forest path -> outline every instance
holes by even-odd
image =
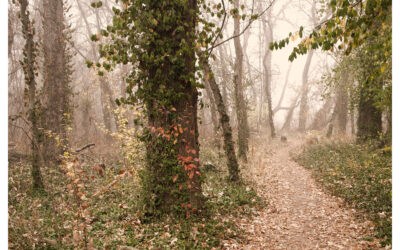
[[[226,249],[360,249],[377,248],[376,243],[362,240],[371,235],[370,229],[371,225],[369,221],[361,222],[355,219],[355,211],[344,206],[342,200],[326,193],[317,185],[310,172],[292,160],[290,156],[290,151],[297,152],[301,150],[302,140],[298,139],[293,141],[289,139],[289,143],[283,143],[275,139],[271,144],[251,147],[249,155],[250,161],[246,170],[242,172],[246,178],[252,179],[256,184],[257,193],[267,200],[268,206],[251,219],[245,218],[239,220],[238,224],[244,231],[245,240],[238,243],[233,240],[225,243]]]

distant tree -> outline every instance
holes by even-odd
[[[328,13],[331,13],[330,17],[315,26],[308,36],[301,41],[293,50],[289,58],[291,62],[300,54],[304,54],[313,49],[321,48],[324,50],[344,50],[345,56],[353,52],[358,56],[357,65],[359,66],[356,70],[359,87],[358,120],[357,124],[358,130],[358,138],[361,142],[368,138],[378,138],[382,131],[382,111],[386,109],[391,118],[391,76],[390,72],[391,66],[392,26],[391,22],[392,4],[392,0],[369,0],[365,1],[355,0],[334,0],[329,2]],[[290,33],[288,38],[270,44],[270,49],[277,49],[286,46],[289,42],[289,37],[293,36],[297,36],[303,37],[303,27],[295,35]],[[392,131],[390,125],[388,131]]]
[[[224,149],[228,164],[229,180],[234,181],[239,181],[239,167],[236,156],[234,147],[234,143],[232,137],[232,130],[229,121],[229,117],[226,111],[226,107],[224,103],[219,89],[215,79],[214,75],[208,62],[203,61],[202,63],[206,76],[206,78],[212,92],[219,115],[219,122],[222,127],[224,142]]]
[[[237,117],[238,125],[238,148],[239,146],[238,156],[245,161],[247,161],[247,156],[249,135],[250,135],[248,122],[247,111],[247,107],[244,95],[243,76],[243,50],[241,45],[239,36],[240,32],[240,24],[239,22],[240,18],[234,16],[234,36],[236,36],[234,39],[235,55],[234,76],[233,81],[234,85],[235,101],[235,105]],[[236,9],[240,8],[239,4],[239,0],[234,0],[234,6]]]

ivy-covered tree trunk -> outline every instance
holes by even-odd
[[[238,36],[240,32],[240,25],[239,20],[236,16],[234,19],[234,36],[236,36],[234,39],[235,52],[236,56],[235,60],[234,75],[233,81],[234,85],[235,99],[235,103],[238,125],[238,147],[239,145],[238,155],[242,160],[247,161],[247,157],[249,133],[249,127],[247,117],[247,106],[245,102],[244,94],[243,81],[243,51],[240,42],[240,37]],[[234,0],[234,7],[239,9],[239,0]]]
[[[46,160],[54,161],[65,149],[67,145],[66,128],[69,118],[68,118],[70,111],[69,106],[70,88],[68,84],[67,67],[66,48],[64,32],[64,13],[62,0],[43,0],[43,30],[44,34],[43,39],[44,63],[43,106],[42,124],[45,131],[50,131],[51,134],[44,136],[43,150]]]
[[[375,139],[379,137],[379,132],[382,132],[382,110],[376,107],[374,97],[375,92],[378,87],[379,90],[380,83],[369,81],[371,80],[366,80],[365,82],[361,83],[358,110],[357,131],[357,138],[359,141],[363,141],[367,139]]]
[[[29,13],[27,9],[28,5],[28,0],[19,0],[21,13],[22,31],[25,39],[24,56],[22,64],[25,76],[25,81],[28,88],[28,93],[29,111],[28,117],[31,124],[31,137],[32,163],[32,167],[31,171],[33,180],[33,189],[40,189],[44,187],[40,170],[40,161],[39,163],[40,151],[39,145],[40,137],[40,133],[38,127],[39,110],[37,97],[36,95],[35,68],[36,64],[35,60],[37,51],[37,45],[33,39],[35,33],[33,28],[33,24],[29,18]]]
[[[146,118],[142,138],[146,146],[146,166],[141,173],[143,188],[142,197],[150,214],[161,214],[186,211],[195,212],[202,209],[203,203],[199,164],[199,149],[197,115],[198,93],[197,89],[200,85],[195,76],[196,25],[198,12],[196,0],[186,0],[182,1],[145,1],[132,1],[126,2],[121,10],[114,9],[113,25],[100,32],[104,37],[112,33],[109,43],[100,47],[100,55],[104,60],[100,67],[99,74],[102,69],[109,70],[116,64],[125,64],[136,65],[131,69],[127,80],[129,96],[121,102],[135,105],[139,103],[143,106]],[[91,40],[98,40],[97,36],[93,35]],[[87,62],[88,66],[92,67],[93,63]]]
[[[232,130],[229,121],[229,117],[227,114],[225,105],[219,89],[213,74],[211,68],[207,62],[202,62],[203,67],[205,72],[209,77],[208,82],[212,91],[219,115],[219,121],[222,127],[223,133],[225,154],[228,162],[229,178],[231,181],[235,181],[239,180],[239,167],[236,156],[235,152],[234,143],[232,137]]]

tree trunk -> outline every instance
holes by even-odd
[[[33,40],[34,32],[32,23],[29,18],[28,10],[27,12],[28,0],[19,0],[21,11],[22,32],[26,41],[24,49],[25,58],[22,64],[24,71],[26,84],[28,87],[29,115],[29,119],[31,123],[31,131],[32,167],[31,171],[33,180],[33,189],[41,189],[44,187],[40,170],[39,156],[39,143],[40,133],[38,127],[38,114],[39,112],[38,101],[36,98],[35,66],[36,49],[37,45]]]
[[[310,66],[314,52],[312,49],[308,52],[306,62],[303,70],[302,77],[301,99],[300,103],[299,118],[299,124],[298,129],[300,132],[304,132],[306,128],[307,123],[308,109],[308,93],[309,89],[308,76]],[[316,0],[312,1],[311,14],[311,22],[312,20],[314,26],[317,26],[317,22],[318,22],[316,15],[317,11],[316,10]],[[324,20],[329,17],[329,13],[327,13],[323,19]]]
[[[373,98],[375,89],[383,86],[379,83],[367,81],[361,84],[360,93],[360,98],[358,107],[357,136],[358,141],[364,141],[367,139],[377,139],[379,136],[379,134],[382,130],[382,111],[376,107]]]
[[[234,83],[235,100],[235,104],[238,124],[238,147],[239,145],[238,155],[242,160],[247,161],[247,157],[246,155],[248,150],[249,128],[247,118],[247,106],[245,102],[244,93],[243,82],[243,53],[242,48],[240,42],[240,37],[238,36],[240,32],[240,25],[238,17],[234,17],[234,34],[236,37],[234,39],[235,52],[236,56],[235,62],[233,84]],[[239,0],[234,0],[234,7],[239,9]]]
[[[115,108],[115,101],[114,103],[112,92],[109,85],[104,77],[99,76],[101,101],[100,103],[102,110],[103,119],[104,125],[107,130],[111,132],[112,130],[112,117],[116,115],[112,113],[112,109]],[[92,33],[86,15],[86,14],[82,8],[80,1],[77,1],[77,5],[80,12],[85,23],[86,29],[89,37]],[[95,43],[91,43],[92,54],[95,61],[99,61],[99,56],[96,48]],[[96,7],[95,11],[96,17],[96,30],[99,35],[101,30],[100,26],[98,13],[98,9]],[[109,140],[112,138],[107,134],[105,139]],[[117,120],[114,120],[116,127]],[[108,105],[111,108],[107,108]]]
[[[68,86],[67,67],[66,52],[64,32],[63,0],[43,0],[43,30],[44,34],[43,39],[44,63],[43,106],[43,116],[42,114],[43,128],[47,131],[51,131],[52,137],[44,136],[43,152],[45,152],[45,159],[52,161],[56,160],[58,156],[63,153],[67,146],[67,141],[66,128],[68,121],[68,115],[70,111],[69,107],[70,87]]]
[[[314,51],[310,50],[307,55],[307,57],[305,65],[303,70],[302,79],[301,98],[300,102],[299,119],[299,125],[298,129],[300,132],[304,132],[306,127],[307,118],[308,112],[308,92],[309,88],[308,79],[308,75],[310,66]]]
[[[219,89],[213,74],[211,68],[208,63],[203,61],[202,64],[205,71],[205,74],[209,76],[208,82],[212,91],[219,115],[219,121],[222,127],[223,132],[224,144],[224,148],[226,156],[228,162],[229,178],[231,181],[235,181],[239,180],[239,168],[237,160],[235,153],[234,143],[232,137],[232,130],[229,121],[229,116],[227,115],[226,108],[224,103]]]
[[[196,9],[197,4],[196,0],[187,0],[168,4],[158,1],[151,1],[144,11],[150,11],[156,9],[162,9],[165,13],[174,12],[177,19],[173,22],[169,19],[159,19],[154,31],[157,35],[157,40],[153,40],[145,47],[147,55],[163,55],[164,49],[170,49],[170,58],[180,58],[176,61],[167,60],[163,63],[157,63],[152,60],[141,59],[138,67],[146,76],[146,83],[142,90],[145,94],[144,100],[149,128],[148,135],[145,140],[146,146],[146,170],[147,175],[144,188],[146,193],[151,193],[146,198],[154,201],[155,208],[162,213],[173,212],[172,208],[183,202],[189,203],[192,212],[200,210],[203,206],[199,164],[199,153],[197,111],[198,94],[194,80],[196,58],[194,48],[195,41]],[[171,24],[179,25],[184,29],[178,30],[171,36]],[[176,131],[175,136],[171,138],[166,135],[167,131]],[[181,41],[185,40],[188,47],[182,47]],[[161,48],[160,43],[166,44],[167,48]]]
[[[354,119],[355,115],[354,108],[351,108],[350,113],[351,130],[351,135],[355,135],[355,117]]]
[[[263,59],[264,76],[265,88],[266,97],[268,112],[268,122],[270,130],[270,135],[273,139],[276,136],[274,123],[273,118],[274,113],[272,109],[272,97],[271,93],[272,89],[272,62],[271,64],[272,56],[272,51],[268,49],[267,49]],[[271,12],[268,12],[268,19],[267,21],[263,15],[262,19],[263,27],[265,36],[266,44],[268,44],[273,41],[273,36],[272,25],[270,20]],[[268,29],[267,26],[267,22],[268,24]]]
[[[218,134],[219,126],[217,117],[216,112],[216,107],[217,105],[214,97],[212,93],[212,88],[211,90],[210,84],[208,80],[206,80],[205,83],[205,87],[207,95],[210,101],[210,108],[211,118],[213,126],[213,128],[214,136],[213,134],[214,139],[214,143],[217,148],[220,148],[220,140]]]
[[[317,112],[314,117],[314,119],[310,127],[311,130],[320,130],[324,128],[329,121],[328,116],[329,118],[329,113],[332,107],[333,103],[333,98],[328,98],[325,102],[321,109],[317,111]]]
[[[329,122],[329,126],[327,132],[326,137],[329,138],[331,137],[333,132],[333,128],[334,122],[338,113],[338,111],[339,105],[337,101],[335,104],[335,105],[334,109],[332,113],[331,118]]]
[[[299,94],[293,101],[290,107],[285,120],[284,125],[283,125],[281,130],[284,131],[289,131],[290,129],[291,123],[293,116],[294,111],[297,106],[297,102],[299,97]]]
[[[337,106],[338,130],[339,134],[344,135],[346,134],[347,121],[348,111],[348,94],[346,86],[348,78],[346,71],[342,76],[343,78],[341,82],[340,86],[338,86],[337,95]]]

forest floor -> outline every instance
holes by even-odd
[[[379,242],[371,237],[373,225],[370,221],[356,219],[357,212],[345,205],[342,199],[327,194],[311,176],[311,172],[307,170],[292,160],[291,153],[301,152],[305,140],[290,138],[288,143],[282,143],[278,139],[269,144],[262,143],[251,146],[249,163],[246,171],[242,171],[244,175],[255,183],[257,193],[268,202],[266,208],[260,211],[258,215],[252,218],[245,217],[238,220],[237,224],[244,232],[243,239],[238,242],[233,239],[224,242],[227,249],[375,249],[379,248]]]

